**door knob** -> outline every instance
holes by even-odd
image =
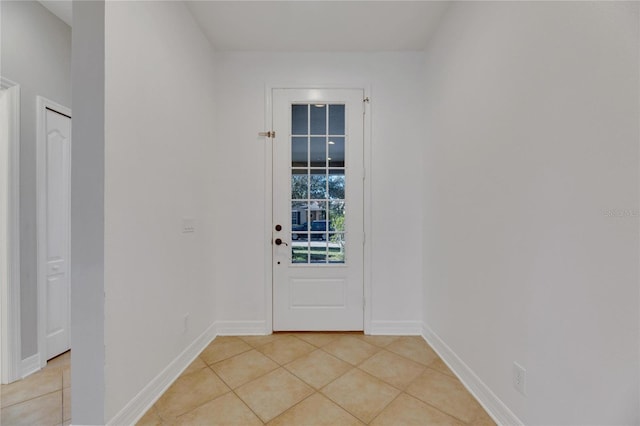
[[[279,224],[278,223],[275,227],[276,232],[277,231],[281,231],[282,230],[282,226]]]
[[[278,238],[274,240],[275,244],[279,246],[283,244],[287,246],[288,246],[288,244],[280,239],[281,238]]]

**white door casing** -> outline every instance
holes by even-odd
[[[273,278],[273,330],[364,330],[364,277],[363,273],[364,255],[363,207],[364,203],[364,110],[362,89],[272,89],[273,124],[273,226],[272,264]]]
[[[38,243],[39,349],[41,365],[45,365],[47,360],[69,349],[70,345],[70,189],[71,167],[71,113],[69,109],[38,96],[39,125],[38,146]]]
[[[13,81],[0,77],[0,89],[2,93],[0,97],[0,130],[2,166],[0,168],[3,174],[0,179],[2,187],[0,191],[1,205],[0,221],[1,231],[0,240],[4,246],[0,255],[0,302],[0,328],[1,332],[0,345],[1,380],[4,385],[19,379],[21,375],[20,302],[20,276],[19,199],[19,168],[20,86]]]

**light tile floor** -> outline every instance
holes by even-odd
[[[6,385],[1,385],[0,394],[1,409],[0,414],[0,422],[3,426],[24,425],[45,425],[50,426],[70,424],[71,412],[70,395],[70,350],[48,362],[46,367],[22,380]]]
[[[267,336],[217,337],[170,387],[140,421],[138,425],[318,425],[496,425],[421,337],[409,336],[366,336],[360,333],[278,333]]]
[[[379,425],[491,425],[495,424],[421,337],[365,336],[359,333],[279,333],[268,336],[220,337],[213,341],[185,371],[140,421],[138,425],[360,425],[364,424]],[[0,422],[4,425],[70,425],[70,351],[48,362],[45,368],[23,380],[1,387],[1,403]]]

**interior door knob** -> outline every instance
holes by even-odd
[[[278,223],[275,227],[276,232],[277,231],[281,231],[282,230],[282,226],[279,224]]]
[[[281,240],[283,239],[278,238],[274,240],[275,244],[279,246],[283,244],[287,246],[289,245],[285,242]]]

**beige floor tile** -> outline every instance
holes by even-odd
[[[431,369],[427,368],[424,373],[409,386],[405,392],[465,422],[469,422],[475,419],[482,408],[465,388],[460,381],[452,377]]]
[[[71,418],[71,389],[69,388],[64,388],[62,392],[62,401],[63,415],[63,419],[64,421],[72,419]]]
[[[401,392],[399,390],[357,369],[353,369],[344,375],[322,389],[322,393],[365,423],[369,422],[387,405]]]
[[[236,394],[259,416],[262,421],[267,422],[313,393],[313,389],[287,371],[283,368],[280,368],[240,387],[236,390]]]
[[[215,398],[229,391],[230,390],[218,376],[209,368],[205,368],[191,374],[179,377],[159,399],[156,404],[157,409],[159,414],[163,420],[170,420],[193,409],[198,406]]]
[[[439,357],[437,355],[421,337],[415,336],[407,336],[399,339],[387,346],[386,349],[411,360],[428,366]]]
[[[307,332],[305,333],[296,333],[295,336],[317,347],[322,347],[340,337],[340,333],[334,333],[312,332]]]
[[[58,425],[63,422],[62,405],[62,391],[56,391],[39,397],[4,408],[0,411],[0,417],[2,421],[2,425],[8,426],[21,425]]]
[[[335,426],[364,425],[359,420],[321,394],[316,393],[283,413],[268,424],[270,426],[288,426],[293,425],[316,426]]]
[[[182,372],[182,376],[196,372],[202,369],[207,367],[207,365],[199,356]]]
[[[443,413],[436,409],[408,395],[403,393],[384,409],[370,424],[376,426],[394,426],[398,425],[409,426],[440,425],[464,425],[460,421]]]
[[[452,377],[456,377],[455,375],[448,367],[440,358],[438,358],[430,364],[429,363],[429,367],[436,370],[440,372],[448,375]]]
[[[136,424],[136,426],[162,426],[163,424],[162,420],[158,414],[155,406],[152,406],[145,414]]]
[[[295,360],[284,367],[286,368],[298,377],[315,388],[319,389],[348,371],[352,366],[346,362],[339,359],[319,349],[311,353]]]
[[[484,410],[485,409],[480,409],[477,415],[472,421],[468,423],[469,425],[478,426],[496,426],[496,424],[493,420]]]
[[[292,336],[284,336],[258,348],[258,350],[281,365],[288,363],[316,349],[316,347]]]
[[[213,364],[241,353],[253,349],[247,343],[238,338],[228,338],[228,336],[223,336],[224,338],[220,340],[222,338],[217,338],[200,354],[200,358],[209,365]]]
[[[269,334],[271,335],[266,335],[244,336],[240,336],[241,339],[250,345],[255,348],[262,346],[284,336],[279,334]]]
[[[223,343],[235,342],[242,339],[238,336],[222,335],[224,336],[217,336],[212,343],[220,344]]]
[[[266,336],[219,337],[214,340],[137,424],[145,426],[175,424],[200,425],[259,425],[269,420],[271,425],[349,425],[372,421],[371,425],[434,425],[467,424],[481,426],[495,426],[494,422],[426,343],[420,337],[366,336],[356,333],[310,333],[282,333]],[[50,361],[42,371],[14,384],[2,386],[2,425],[70,424],[70,352]],[[292,359],[283,369],[264,354],[263,350],[281,362]],[[237,388],[237,395],[224,383]],[[322,390],[316,394],[309,385]],[[404,387],[407,393],[398,391]]]
[[[62,368],[62,386],[63,388],[67,388],[71,386],[71,366],[67,366]]]
[[[366,342],[380,347],[384,347],[397,340],[402,336],[394,336],[372,335],[361,335],[360,338]]]
[[[181,416],[176,419],[176,425],[205,425],[244,426],[263,425],[263,423],[234,393],[230,392],[211,401]]]
[[[355,366],[370,357],[380,350],[380,348],[370,344],[355,336],[342,336],[323,347],[323,350]]]
[[[227,385],[233,389],[278,368],[278,364],[256,350],[251,350],[212,365],[211,367]]]
[[[2,385],[0,389],[0,398],[2,408],[62,389],[62,368],[51,368],[49,369],[43,369],[38,372],[31,375],[26,378],[7,385]]]
[[[382,350],[361,364],[359,368],[401,390],[403,390],[427,368],[421,364],[414,362],[385,350]]]
[[[45,368],[52,368],[69,367],[71,362],[71,351],[69,350],[58,356],[47,361]]]

